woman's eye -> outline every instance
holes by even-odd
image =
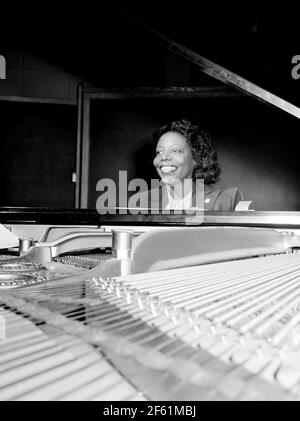
[[[177,153],[181,153],[183,151],[180,149],[173,149],[172,151]]]
[[[162,151],[156,151],[156,155],[158,155],[162,153]]]

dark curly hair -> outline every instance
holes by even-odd
[[[153,140],[156,144],[162,135],[170,131],[178,133],[185,137],[187,144],[191,147],[193,158],[196,164],[193,171],[193,179],[204,179],[204,184],[213,184],[219,180],[221,170],[218,161],[217,153],[213,143],[207,130],[203,128],[199,122],[185,118],[165,124],[153,133]]]

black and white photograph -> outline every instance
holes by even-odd
[[[183,416],[200,420],[200,402],[300,401],[300,66],[299,19],[295,9],[287,4],[264,7],[255,3],[209,4],[202,1],[112,2],[27,5],[1,8],[0,43],[0,401],[98,402],[97,415],[137,418],[143,416]]]

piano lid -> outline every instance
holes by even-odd
[[[298,38],[296,31],[297,26],[295,21],[294,12],[291,8],[286,14],[282,9],[277,14],[275,9],[266,13],[260,8],[245,11],[234,10],[234,14],[228,9],[218,13],[219,6],[210,10],[201,6],[198,12],[192,4],[180,9],[175,6],[164,10],[152,4],[150,8],[146,6],[130,8],[117,11],[132,24],[147,32],[174,53],[193,63],[206,74],[221,82],[233,87],[247,94],[283,110],[300,119],[300,95],[296,88],[297,81],[293,78],[292,71],[295,66],[295,55],[299,54],[296,43]],[[194,86],[203,84],[203,78],[198,84],[196,75]]]

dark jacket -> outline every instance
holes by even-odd
[[[210,186],[205,186],[204,195],[204,204],[205,210],[220,211],[234,211],[236,206],[243,198],[241,191],[236,187],[229,188],[223,190],[219,188],[215,189]]]

